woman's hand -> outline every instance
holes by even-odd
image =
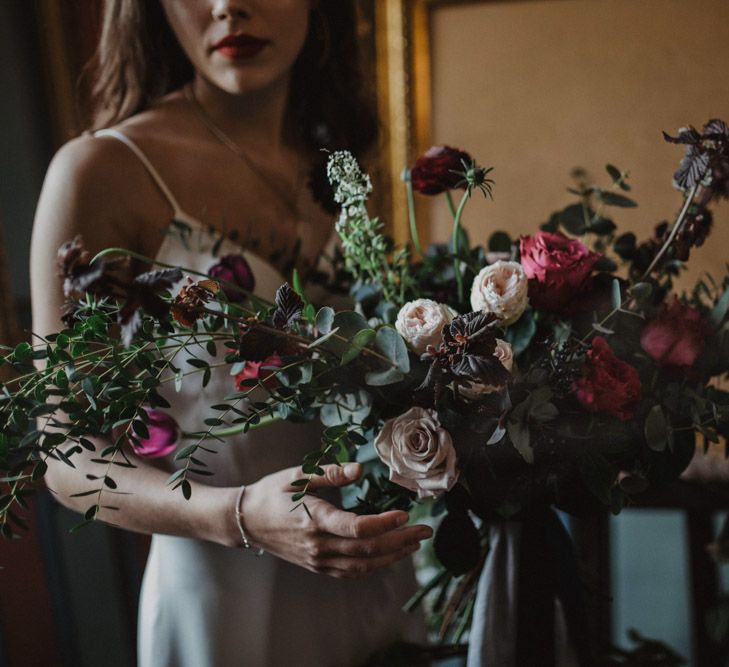
[[[422,540],[431,537],[433,531],[426,525],[406,526],[408,515],[405,511],[390,511],[377,515],[359,515],[339,509],[321,498],[308,497],[306,502],[311,518],[302,507],[292,512],[291,494],[298,490],[290,484],[303,476],[300,468],[290,468],[264,477],[247,487],[241,505],[243,526],[247,536],[252,543],[281,558],[314,572],[327,574],[334,577],[359,577],[392,564],[416,551]],[[360,464],[348,463],[343,466],[331,465],[325,466],[325,475],[312,477],[310,490],[345,486],[357,480],[362,470]]]

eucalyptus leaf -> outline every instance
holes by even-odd
[[[612,280],[611,289],[611,295],[612,305],[614,309],[620,309],[622,302],[622,294],[621,290],[620,281],[616,278]]]
[[[655,451],[659,452],[664,450],[668,444],[669,428],[663,409],[661,405],[654,405],[649,412],[644,423],[644,435],[649,448]]]
[[[729,284],[728,282],[722,295],[716,303],[711,312],[710,317],[710,321],[712,326],[717,329],[720,327],[724,319],[729,308]]]
[[[629,208],[637,207],[637,203],[627,196],[612,192],[601,191],[599,195],[600,198],[603,203],[610,206]]]
[[[515,448],[526,462],[530,464],[534,464],[534,452],[530,443],[530,432],[527,420],[509,420],[507,424],[507,431],[511,442]]]
[[[327,334],[332,330],[332,326],[335,314],[335,311],[330,307],[326,306],[317,311],[315,323],[320,334]]]

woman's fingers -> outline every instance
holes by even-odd
[[[301,468],[291,469],[292,471],[290,482],[304,478],[309,480],[309,490],[313,490],[330,487],[341,487],[352,483],[358,479],[362,471],[362,464],[350,462],[343,465],[331,464],[323,466],[324,475],[308,475],[304,474]],[[290,487],[288,490],[293,492],[302,490],[300,488]]]
[[[342,557],[336,557],[322,558],[315,562],[310,569],[338,578],[354,578],[361,577],[393,564],[417,551],[419,544],[410,546],[389,554],[372,558]]]
[[[318,500],[307,504],[318,531],[341,537],[358,539],[378,536],[401,527],[408,521],[408,514],[403,511],[395,510],[376,515],[359,515],[339,509],[324,500]]]
[[[388,555],[412,547],[417,548],[422,540],[432,537],[432,529],[423,525],[418,525],[398,529],[373,538],[359,539],[352,539],[327,536],[321,536],[319,548],[323,556],[341,556],[365,558],[371,558]]]

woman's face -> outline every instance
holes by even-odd
[[[303,46],[308,31],[309,15],[314,0],[160,0],[170,25],[178,40],[197,72],[214,85],[231,94],[240,95],[261,90],[287,78],[291,68]]]

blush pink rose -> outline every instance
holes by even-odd
[[[704,347],[707,339],[711,333],[711,329],[698,309],[682,304],[676,297],[670,305],[666,305],[656,319],[648,323],[641,334],[641,345],[648,355],[659,365],[678,372],[685,373],[691,368]]]
[[[136,455],[147,458],[159,458],[167,455],[176,449],[180,434],[179,426],[174,418],[167,413],[160,410],[143,407],[149,419],[147,426],[149,433],[149,438],[140,438],[136,436],[131,442]]]
[[[472,284],[470,300],[473,311],[480,311],[493,314],[499,319],[502,326],[507,326],[519,319],[529,303],[528,294],[528,280],[523,267],[519,262],[507,261],[498,261],[493,264],[485,266],[474,279]]]
[[[556,312],[562,312],[571,305],[572,300],[582,292],[600,255],[592,252],[578,239],[570,239],[559,232],[553,233],[541,231],[534,235],[522,237],[520,244],[520,261],[529,280],[529,299],[532,306],[538,309]]]
[[[454,310],[445,304],[441,304],[429,299],[417,299],[405,304],[400,310],[397,316],[395,327],[406,342],[410,344],[414,351],[420,354],[424,353],[429,345],[437,348],[442,341],[442,330],[444,326],[450,323],[457,314]]]
[[[457,481],[459,474],[456,464],[456,454],[450,434],[441,426],[436,411],[418,407],[414,407],[403,414],[386,422],[375,440],[375,448],[380,458],[390,469],[390,481],[416,492],[419,498],[436,497],[451,489]]]

